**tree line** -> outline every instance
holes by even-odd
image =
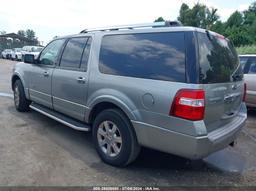
[[[27,45],[37,45],[39,44],[38,39],[36,36],[36,34],[32,29],[29,29],[25,30],[20,30],[16,33],[19,35],[28,39],[30,41],[22,40],[6,38],[0,38],[0,53],[3,50],[9,48],[7,49],[16,48],[20,48]],[[6,34],[6,31],[0,31],[0,35]]]
[[[29,39],[30,40],[34,41],[38,41],[38,37],[37,39],[35,31],[31,29],[26,29],[28,30],[18,30],[17,34],[23,37],[25,37]],[[6,31],[0,31],[0,35],[2,34],[6,34]]]
[[[199,3],[195,4],[191,9],[187,4],[183,3],[180,8],[179,15],[177,19],[185,26],[191,26],[203,28],[214,31],[218,33],[222,34],[232,40],[235,46],[238,47],[248,45],[256,44],[256,0],[245,10],[241,12],[237,11],[231,14],[227,21],[223,22],[220,20],[220,16],[218,14],[218,10],[215,8],[211,8]],[[154,21],[164,21],[164,18],[160,17]]]

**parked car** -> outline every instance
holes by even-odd
[[[170,22],[159,22],[159,23],[124,26],[85,30],[79,34],[55,39],[44,48],[35,60],[34,55],[25,54],[24,63],[16,64],[12,78],[12,86],[14,93],[14,101],[16,109],[22,112],[27,111],[31,108],[72,128],[83,131],[91,131],[96,149],[102,160],[109,164],[117,166],[124,166],[135,160],[142,146],[151,148],[191,159],[200,159],[233,143],[246,121],[247,113],[244,101],[244,87],[243,74],[236,51],[228,39],[218,34],[207,30],[191,27],[177,26]]]
[[[24,55],[27,54],[33,54],[36,58],[38,56],[40,52],[43,48],[44,47],[36,46],[24,46],[22,49],[21,54],[22,52],[22,58],[24,58]]]
[[[12,50],[11,59],[14,60],[21,60],[22,58],[22,54],[21,53],[22,49],[20,48],[15,48]]]
[[[2,51],[1,56],[2,58],[6,59],[10,59],[11,58],[12,50],[10,49],[4,49],[6,50]]]
[[[247,87],[246,96],[246,102],[247,106],[256,108],[256,54],[252,55],[239,55],[241,65],[243,66],[244,76]]]

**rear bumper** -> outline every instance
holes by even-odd
[[[230,123],[218,129],[211,132],[204,136],[192,136],[168,130],[164,128],[159,127],[135,121],[132,121],[133,125],[135,129],[138,141],[141,145],[158,150],[191,159],[198,159],[203,158],[210,154],[214,152],[222,149],[226,147],[235,140],[242,128],[245,124],[247,116],[246,108],[244,103],[240,111],[234,120]]]

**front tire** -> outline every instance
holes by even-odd
[[[101,112],[96,118],[93,124],[93,138],[96,149],[101,159],[106,163],[111,165],[116,166],[122,167],[127,165],[135,160],[139,153],[140,149],[135,133],[130,123],[128,118],[123,114],[123,112],[117,109],[108,109]]]
[[[29,110],[29,106],[31,102],[28,100],[27,100],[25,95],[24,88],[21,81],[20,80],[16,80],[14,84],[14,89],[13,87],[14,93],[14,104],[17,111],[21,112],[25,112]]]

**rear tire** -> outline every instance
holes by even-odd
[[[25,112],[29,110],[29,106],[31,102],[27,99],[26,98],[24,90],[24,88],[21,81],[20,80],[16,80],[14,84],[14,104],[17,111],[21,112]]]
[[[101,159],[106,163],[115,166],[123,167],[134,161],[137,157],[139,153],[140,149],[135,133],[131,124],[129,120],[123,113],[123,112],[117,109],[107,109],[98,114],[93,124],[93,140],[97,151]]]

